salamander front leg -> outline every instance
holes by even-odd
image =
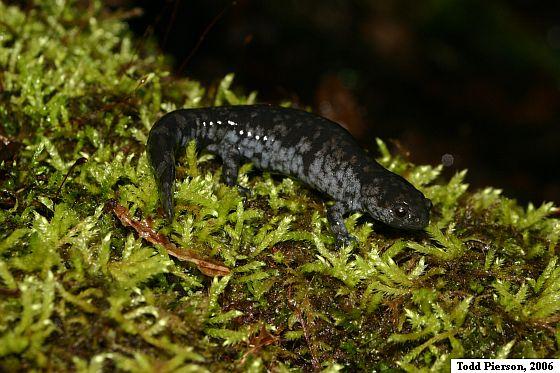
[[[330,206],[327,210],[327,218],[331,226],[331,230],[335,236],[336,240],[335,245],[338,248],[349,245],[353,242],[357,242],[357,239],[353,236],[349,234],[343,219],[343,215],[348,212],[346,206],[342,203],[337,201],[334,205]]]

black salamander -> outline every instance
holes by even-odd
[[[168,219],[172,220],[175,214],[172,201],[176,156],[194,138],[198,147],[220,156],[223,162],[223,177],[226,184],[230,186],[236,185],[239,167],[243,162],[250,161],[258,168],[277,172],[294,177],[332,198],[335,203],[327,209],[327,217],[338,243],[346,244],[353,239],[349,234],[343,220],[343,215],[356,211],[365,211],[373,218],[395,228],[417,230],[426,228],[432,202],[402,177],[386,170],[361,148],[349,133],[338,124],[327,119],[301,110],[263,105],[248,105],[177,110],[166,114],[156,122],[150,131],[147,143],[147,152],[159,189],[161,204]]]

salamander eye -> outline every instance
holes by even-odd
[[[404,218],[407,214],[407,210],[405,206],[403,205],[399,205],[393,209],[394,214],[399,218]]]

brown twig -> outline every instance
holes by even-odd
[[[313,368],[316,372],[320,370],[320,365],[317,357],[315,353],[311,339],[311,337],[304,320],[303,315],[300,309],[296,309],[295,312],[298,320],[302,327],[304,333],[304,337],[308,346],[311,357],[311,361]]]
[[[164,235],[157,233],[146,220],[135,220],[130,215],[128,209],[121,205],[116,200],[110,200],[107,205],[124,226],[130,226],[136,230],[140,237],[153,244],[157,244],[163,246],[169,255],[183,261],[187,261],[195,264],[202,273],[208,276],[224,276],[230,274],[230,269],[217,261],[207,259],[202,257],[197,253],[189,249],[179,248]]]

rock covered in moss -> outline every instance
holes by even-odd
[[[412,235],[386,229],[354,214],[345,222],[359,242],[337,251],[326,224],[324,200],[295,180],[253,172],[248,164],[241,169],[240,183],[254,192],[246,198],[220,182],[221,166],[208,154],[197,154],[193,143],[182,158],[176,188],[177,220],[168,227],[157,210],[157,194],[144,151],[147,131],[160,114],[178,107],[252,103],[256,95],[242,96],[231,89],[233,76],[227,76],[215,90],[207,90],[195,81],[169,78],[165,62],[150,46],[134,41],[120,17],[102,11],[100,3],[47,1],[34,3],[27,11],[0,3],[0,113],[2,143],[20,144],[0,165],[0,295],[0,366],[4,369],[68,369],[253,370],[368,369],[445,370],[453,357],[552,357],[558,355],[558,321],[560,315],[558,245],[560,223],[553,205],[522,207],[493,188],[469,192],[464,171],[445,181],[440,175],[442,167],[416,166],[390,153],[379,139],[380,162],[421,189],[435,204],[432,221],[425,233]],[[212,280],[190,265],[170,258],[164,248],[143,240],[104,208],[108,200],[117,200],[130,214],[182,247],[223,262],[233,274]]]

